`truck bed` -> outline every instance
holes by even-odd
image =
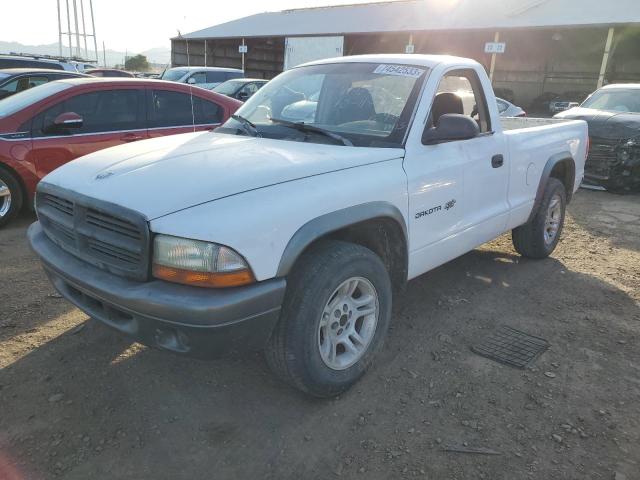
[[[500,120],[504,131],[523,129],[551,125],[553,124],[566,123],[567,120],[547,118],[521,117],[501,117]]]

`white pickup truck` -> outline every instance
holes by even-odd
[[[363,374],[382,345],[391,320],[392,298],[406,282],[510,230],[516,250],[526,257],[545,258],[554,250],[562,230],[566,205],[582,181],[588,141],[586,122],[500,118],[490,82],[481,64],[465,58],[415,55],[372,55],[322,60],[288,70],[267,84],[218,130],[165,137],[99,151],[57,169],[39,184],[36,200],[37,221],[27,234],[49,277],[60,293],[84,312],[144,344],[187,355],[210,358],[230,351],[263,348],[270,366],[290,384],[314,396],[333,396],[345,390]],[[307,121],[299,121],[301,108]]]

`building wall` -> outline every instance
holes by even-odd
[[[197,40],[172,39],[172,66],[212,66],[234,68],[242,68],[242,55],[237,49],[242,43],[242,39],[219,39]],[[284,38],[271,38],[249,39],[245,41],[248,51],[245,55],[245,73],[247,77],[271,79],[282,71],[284,59]]]
[[[516,104],[527,108],[536,97],[546,92],[562,94],[569,91],[591,92],[596,88],[609,27],[581,27],[581,28],[505,30],[499,33],[501,41],[506,42],[506,53],[497,55],[493,81],[494,87],[512,90]],[[494,40],[495,30],[475,30],[471,31],[454,31],[353,34],[344,36],[344,55],[375,53],[404,53],[406,45],[410,42],[415,46],[415,53],[434,54],[449,54],[473,58],[490,70],[491,55],[484,53],[484,44]],[[607,82],[640,82],[640,26],[616,28],[612,50],[605,78]],[[245,58],[245,69],[249,77],[271,78],[282,71],[284,56],[284,37],[247,39],[248,53]],[[237,50],[241,39],[208,39],[206,65],[241,68],[241,57]],[[205,45],[203,40],[189,42],[189,56],[187,60],[185,40],[172,40],[172,65],[205,65]]]

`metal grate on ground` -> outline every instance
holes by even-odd
[[[496,331],[486,338],[480,343],[472,346],[471,350],[479,355],[513,367],[524,369],[533,364],[537,358],[549,348],[550,344],[545,340],[514,329],[507,326],[500,326]]]

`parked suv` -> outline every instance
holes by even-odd
[[[0,70],[0,100],[20,92],[51,81],[59,80],[68,78],[87,77],[80,73],[48,69],[15,68],[11,69]]]
[[[144,139],[180,133],[210,130],[223,122],[242,104],[236,100],[205,90],[184,85],[154,80],[124,79],[79,78],[51,82],[17,94],[0,101],[0,226],[6,224],[25,202],[31,202],[37,182],[44,176],[58,167],[78,157],[109,147]]]
[[[20,54],[12,54],[8,55],[4,54],[0,54],[0,69],[13,68],[44,68],[57,70],[78,71],[77,64],[52,57]]]
[[[244,78],[244,73],[242,70],[230,68],[208,67],[176,67],[167,70],[162,74],[161,79],[181,83],[186,83],[198,86],[203,88],[210,89],[228,80],[238,78]]]

